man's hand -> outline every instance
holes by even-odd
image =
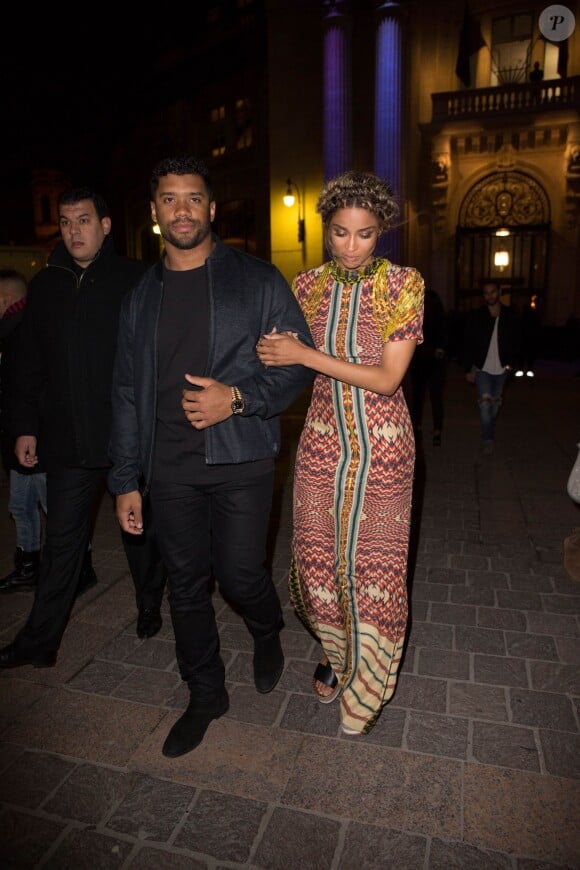
[[[139,535],[143,533],[142,503],[142,497],[140,491],[136,490],[116,496],[116,515],[123,531],[135,535]]]
[[[232,416],[231,404],[232,400],[231,387],[212,378],[198,377],[185,373],[185,380],[200,389],[183,389],[182,407],[187,419],[194,428],[201,430],[216,424]]]
[[[23,435],[16,438],[14,450],[19,463],[25,467],[32,468],[38,464],[38,457],[36,452],[37,444],[37,440],[36,436],[30,435]]]
[[[256,346],[257,355],[264,366],[278,366],[298,364],[304,364],[304,353],[308,351],[307,346],[303,344],[296,333],[287,332],[279,333],[275,330],[261,337]]]
[[[475,373],[471,371],[467,373],[466,372],[465,378],[466,376],[466,381],[472,384],[476,383],[475,382]]]

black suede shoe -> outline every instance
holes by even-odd
[[[0,668],[13,668],[26,665],[31,665],[37,668],[46,668],[53,667],[56,663],[56,653],[52,652],[36,653],[30,653],[26,654],[19,650],[14,642],[0,649]]]
[[[201,702],[192,698],[185,712],[177,721],[171,729],[163,745],[162,752],[164,756],[172,758],[181,756],[193,750],[202,742],[208,727],[212,721],[224,715],[229,710],[229,698],[225,687],[222,692],[214,702]]]
[[[157,634],[161,628],[162,624],[162,618],[159,609],[141,609],[139,613],[137,624],[137,634],[139,638],[150,638]]]
[[[255,638],[253,664],[255,686],[258,692],[265,694],[271,692],[277,684],[282,674],[284,666],[284,657],[281,645],[279,631],[262,638]]]

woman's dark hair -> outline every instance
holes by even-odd
[[[357,207],[366,209],[378,218],[381,230],[389,226],[399,210],[393,194],[392,188],[384,181],[373,173],[352,170],[343,173],[328,181],[324,186],[317,202],[316,210],[321,214],[324,225],[328,224],[335,212],[339,209],[347,207]]]
[[[208,168],[202,160],[192,155],[182,155],[163,159],[155,167],[152,172],[150,180],[150,195],[153,200],[159,185],[159,179],[170,174],[177,176],[195,174],[201,176],[204,182],[209,199],[213,201],[213,190]]]

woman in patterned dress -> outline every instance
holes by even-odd
[[[299,616],[322,645],[325,657],[315,671],[313,689],[324,704],[340,696],[342,730],[348,734],[369,733],[394,691],[408,621],[407,568],[415,445],[410,417],[401,385],[422,332],[424,281],[416,270],[373,256],[379,237],[398,212],[390,187],[373,173],[349,171],[327,182],[316,205],[323,221],[326,247],[333,258],[321,266],[298,273],[292,284],[314,338],[315,348],[307,347],[291,334],[271,333],[259,340],[256,351],[264,365],[303,364],[316,372],[311,401],[297,450],[294,484],[293,560],[290,578],[291,600]]]

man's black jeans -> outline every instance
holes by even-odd
[[[168,596],[176,643],[176,653],[181,675],[195,697],[203,701],[214,699],[224,689],[225,669],[219,651],[219,638],[212,598],[212,582],[216,581],[223,596],[240,614],[253,638],[263,637],[281,628],[281,604],[266,563],[266,551],[274,476],[273,472],[225,483],[190,484],[152,481],[150,497],[158,542],[167,574]]]

